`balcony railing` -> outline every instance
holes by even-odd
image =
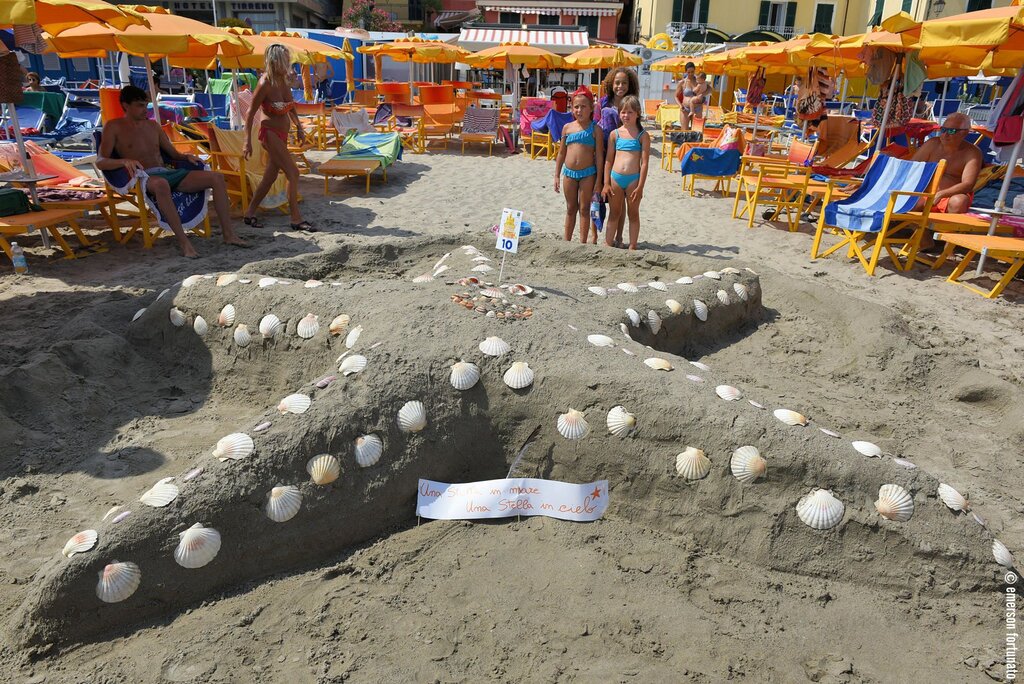
[[[717,25],[713,24],[690,22],[669,22],[666,26],[666,31],[673,39],[677,39],[689,31],[692,30],[702,31],[706,29],[717,29]]]
[[[755,30],[762,31],[768,31],[776,33],[788,39],[808,32],[805,29],[792,27],[782,27],[767,25],[758,25]]]

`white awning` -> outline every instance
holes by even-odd
[[[478,10],[457,10],[455,11],[443,11],[438,14],[434,21],[434,25],[439,27],[448,24],[463,22],[479,16]]]
[[[560,6],[556,7],[540,6],[504,6],[485,4],[480,4],[479,8],[493,11],[526,14],[531,14],[555,16],[561,15],[582,16],[615,16],[621,12],[622,6],[598,8],[582,6]]]
[[[584,48],[589,47],[589,36],[587,31],[556,31],[478,28],[463,28],[459,36],[458,45],[468,50],[477,51],[507,42],[525,42],[558,54],[570,54]]]

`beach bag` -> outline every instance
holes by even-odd
[[[14,52],[8,52],[0,56],[0,102],[5,103],[18,104],[22,103],[24,98],[23,83],[24,72]]]
[[[893,95],[893,102],[887,123],[887,129],[904,127],[912,117],[914,107],[909,98],[904,95],[901,85],[897,80]],[[876,126],[881,127],[889,89],[887,85],[883,84],[881,93],[875,104],[872,114],[872,118]]]
[[[752,141],[747,144],[744,154],[748,156],[763,157],[767,155],[769,151],[767,143],[760,141]]]
[[[756,108],[761,104],[766,81],[764,75],[765,73],[763,68],[758,68],[750,78],[748,83],[746,99],[746,106]]]
[[[28,213],[32,211],[43,211],[40,207],[33,205],[24,191],[16,188],[5,188],[0,190],[0,217],[4,217]]]
[[[723,128],[722,132],[716,142],[715,148],[721,150],[726,151],[730,150],[741,151],[744,146],[744,137],[741,131],[737,128],[728,125]]]
[[[1022,129],[1022,122],[1024,122],[1024,81],[1019,74],[1004,95],[998,112],[992,112],[998,117],[993,138],[993,143],[998,146],[1013,145],[1021,139]]]

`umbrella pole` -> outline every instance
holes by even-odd
[[[945,102],[947,98],[947,94],[949,82],[952,79],[948,78],[944,80],[942,94],[942,98],[941,102],[939,106],[939,111],[935,113],[937,119],[941,120],[942,115],[942,111],[945,106]]]
[[[413,91],[414,73],[414,63],[410,54],[409,63],[409,75],[410,99],[413,95]],[[412,104],[412,102],[409,103]]]
[[[886,135],[885,135],[892,104],[892,99],[895,91],[896,81],[896,76],[900,71],[900,61],[898,57],[894,71],[890,79],[890,84],[887,98],[879,130],[878,138],[876,144],[876,154],[880,153],[884,145]]]
[[[25,147],[25,143],[20,130],[20,126],[15,106],[10,103],[5,103],[8,118],[13,129],[14,134],[20,160],[23,168],[27,175],[34,178],[36,174],[34,167]],[[35,188],[35,184],[31,184],[30,189],[33,201],[36,202]]]
[[[840,106],[840,110],[842,113],[845,108],[845,103],[847,92],[848,83],[848,79],[846,75],[845,70],[840,71],[840,76],[843,82],[842,86]]]
[[[144,55],[146,67],[147,77],[154,113],[154,118],[158,125],[162,125],[159,108],[159,97],[155,87],[151,63],[149,55]]]
[[[231,85],[231,95],[233,103],[231,110],[231,120],[230,122],[231,130],[237,130],[240,126],[240,106],[237,81],[237,70],[232,68],[231,75],[232,82]]]

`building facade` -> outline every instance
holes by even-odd
[[[489,24],[514,25],[531,25],[543,30],[543,26],[577,26],[585,28],[590,39],[610,43],[619,42],[619,27],[624,7],[624,3],[596,0],[557,1],[553,0],[476,0],[475,4],[483,22]]]
[[[331,19],[340,15],[340,1],[324,0],[162,0],[158,3],[167,8],[174,14],[191,18],[212,25],[217,21],[227,18],[238,19],[247,23],[256,31],[282,30],[286,27],[301,28],[328,28],[331,24]]]

